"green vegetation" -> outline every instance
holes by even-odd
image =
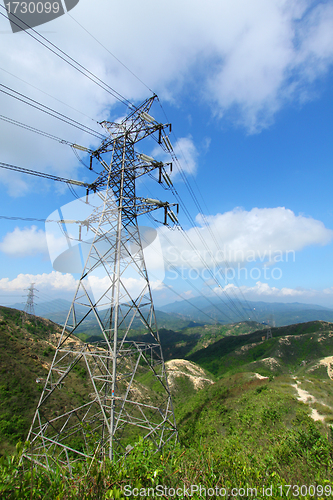
[[[0,497],[8,499],[81,499],[136,498],[130,493],[135,488],[142,492],[141,497],[148,498],[147,490],[161,485],[168,488],[188,488],[192,485],[229,491],[233,488],[242,489],[256,488],[258,495],[234,495],[233,498],[264,498],[263,489],[273,488],[271,498],[280,498],[281,486],[285,494],[287,484],[322,486],[333,493],[333,446],[331,434],[322,424],[316,423],[307,415],[307,408],[294,398],[285,376],[271,382],[256,379],[244,373],[224,378],[206,390],[202,390],[176,409],[181,442],[176,446],[169,445],[159,454],[154,454],[150,442],[140,442],[124,461],[112,465],[107,461],[101,464],[93,461],[73,465],[72,475],[56,464],[52,473],[33,468],[24,461],[24,468],[19,467],[20,448],[14,457],[3,457],[0,461]],[[323,494],[315,498],[332,498],[332,494]],[[198,499],[206,497],[194,492],[192,498]],[[305,495],[300,498],[309,499],[314,496]],[[291,491],[287,498],[295,498]],[[172,498],[166,494],[164,498]]]
[[[161,336],[170,359],[181,352],[197,366],[183,359],[168,361],[166,365],[174,403],[180,441],[176,446],[170,443],[161,453],[154,454],[151,442],[139,442],[126,459],[115,463],[92,460],[74,464],[71,473],[54,462],[53,471],[45,471],[24,460],[20,463],[22,444],[15,449],[15,443],[24,441],[43,385],[35,381],[45,379],[60,329],[50,321],[40,320],[22,325],[21,312],[0,308],[0,445],[0,499],[13,499],[64,499],[153,498],[152,488],[166,487],[161,498],[178,498],[168,489],[197,487],[219,489],[221,498],[274,498],[301,498],[305,500],[333,498],[333,437],[330,425],[333,421],[333,382],[328,375],[330,367],[319,363],[324,357],[333,355],[333,325],[325,322],[314,322],[272,329],[273,339],[261,340],[265,333],[248,324],[223,326],[219,325],[186,328],[180,332],[162,331]],[[88,390],[87,375],[84,367],[78,363],[66,381],[66,390],[60,392],[54,412],[83,400]],[[144,400],[152,391],[158,394],[159,386],[151,375],[140,366],[136,388]],[[297,399],[297,387],[311,394],[312,402],[306,405]],[[287,496],[287,485],[307,486],[299,496],[291,489]],[[314,421],[310,415],[315,409],[325,421]],[[194,499],[209,498],[203,493],[192,491]],[[240,492],[230,496],[232,488],[237,488]]]
[[[256,331],[247,335],[230,336],[225,337],[203,349],[199,350],[187,356],[188,359],[198,364],[219,378],[227,372],[235,373],[239,371],[256,371],[263,375],[295,372],[303,362],[307,365],[318,359],[333,354],[333,327],[331,323],[318,321],[276,328],[272,328],[273,339],[265,340],[265,331]]]
[[[193,353],[214,343],[227,336],[235,336],[242,335],[268,328],[267,326],[254,322],[244,322],[227,325],[195,325],[195,322],[182,322],[176,317],[173,323],[169,321],[165,323],[160,320],[158,320],[160,338],[163,350],[165,360],[188,357]],[[130,331],[128,335],[128,339],[144,342],[152,340],[140,323],[141,326],[137,326]],[[93,342],[102,339],[99,328],[94,327],[88,331],[83,331],[78,333],[78,337],[85,342]],[[170,326],[166,327],[164,324],[168,325],[173,324],[177,331],[172,330]]]
[[[23,321],[23,312],[3,307],[0,307],[0,442],[0,454],[7,452],[14,452],[16,444],[19,440],[23,441],[27,436],[40,395],[44,384],[61,330],[59,326],[50,321],[39,318],[35,322],[30,319]],[[69,401],[77,402],[81,401],[87,391],[85,384],[85,368],[78,364],[68,378],[66,385],[66,391],[61,391],[54,412],[69,405]]]

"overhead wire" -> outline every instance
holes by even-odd
[[[17,220],[33,222],[35,221],[38,222],[45,222],[46,220],[47,219],[43,219],[28,217],[24,217],[8,216],[0,215],[0,219],[11,220]],[[54,221],[49,221],[52,222],[56,222]]]
[[[62,144],[70,146],[76,157],[81,164],[90,171],[93,171],[97,175],[99,174],[85,163],[82,159],[78,153],[77,148],[78,150],[78,145],[66,140],[53,135],[49,133],[36,128],[5,116],[0,115],[0,120],[4,121],[11,124],[27,130],[33,132],[37,134],[53,140]],[[92,151],[87,148],[82,148],[80,145],[79,149],[88,153]]]
[[[184,229],[181,233],[194,252],[197,254],[202,264],[208,272],[211,278],[221,290],[223,295],[226,297],[229,303],[226,304],[230,310],[234,310],[240,318],[245,318],[242,312],[237,305],[230,297],[224,288],[222,288],[219,282],[214,274],[201,255],[200,251],[198,251],[194,244],[191,240]],[[200,233],[194,222],[193,218],[190,213],[174,186],[171,187],[172,191],[182,209],[190,222],[192,227],[195,231],[204,247],[205,247],[208,253],[211,253],[204,239]],[[217,296],[219,296],[214,289],[212,289]]]
[[[89,30],[76,20],[72,15],[68,13],[68,16],[78,25],[103,48],[120,64],[132,75],[144,86],[153,94],[155,94],[155,92],[140,78],[114,54],[93,35],[92,34]]]
[[[1,120],[19,127],[38,134],[39,135],[43,136],[56,141],[62,144],[67,144],[65,145],[73,146],[73,143],[70,142],[66,140],[53,135],[49,133],[36,128],[29,125],[5,116],[4,115],[0,115]]]
[[[11,15],[19,21],[19,24],[12,19],[10,21],[21,29],[23,23],[29,30],[28,32],[25,28],[24,33],[25,33],[65,62],[94,83],[107,92],[120,102],[128,106],[135,108],[134,104],[127,99],[97,76],[61,49],[22,20],[12,13]],[[3,17],[8,18],[2,11],[0,13]],[[1,8],[7,12],[6,8],[0,4]]]
[[[197,228],[193,219],[186,207],[179,196],[176,190],[175,190],[177,198],[182,205],[182,208],[186,211],[188,218],[200,239],[201,242],[204,246],[208,252],[215,266],[218,270],[218,272],[223,278],[225,283],[227,283],[227,279],[225,273],[221,268],[220,264],[214,257],[205,240],[200,233],[200,230]],[[235,290],[231,287],[231,291],[234,295],[234,299],[232,299],[227,291],[223,288],[221,286],[215,275],[210,270],[210,274],[212,278],[222,291],[222,292],[231,303],[232,305],[238,312],[241,315],[245,314],[246,317],[248,317],[246,310],[237,295]],[[201,210],[199,211],[205,223],[205,227],[208,229],[209,233],[220,252],[223,253],[212,230],[205,217]],[[193,245],[185,231],[184,232],[184,236],[193,249],[194,249]],[[226,267],[230,267],[225,259],[224,258],[224,263]],[[236,286],[242,294],[242,292],[240,288],[236,283]],[[186,178],[182,170],[183,178]],[[240,311],[243,310],[243,313]]]
[[[68,124],[84,132],[96,137],[100,140],[102,140],[106,137],[100,133],[95,131],[89,127],[85,125],[80,123],[73,119],[31,98],[0,83],[0,92],[1,92],[26,104],[32,107]]]
[[[70,179],[63,178],[55,175],[41,172],[21,167],[16,166],[2,162],[0,162],[0,168],[2,168],[19,172],[52,180],[54,181],[63,182],[68,184],[90,188],[92,187],[92,184],[74,180]]]
[[[171,263],[166,259],[166,261],[169,265],[170,269],[171,269],[177,273],[179,277],[186,281],[200,294],[201,294],[199,289],[193,285],[192,281],[184,277],[176,266]],[[224,305],[231,309],[230,305],[226,302],[222,300],[220,295],[204,280],[203,276],[199,275],[200,279],[202,280],[205,285],[209,287],[212,292],[217,298],[221,300]],[[221,311],[218,306],[211,301],[207,296],[203,295],[203,296],[219,313],[223,315],[230,320],[232,320],[225,311]],[[179,225],[179,229],[181,229],[181,233],[183,237],[187,237],[187,240],[194,251],[198,253],[196,248],[189,238],[187,236],[183,228]],[[206,262],[201,258],[201,262],[204,268],[209,272],[211,271]],[[172,247],[174,245],[169,238],[164,234],[163,236]],[[234,309],[233,313],[237,312],[236,313],[238,317],[242,318],[242,313]],[[154,220],[154,217],[150,217],[156,228],[159,221]],[[165,256],[162,257],[165,259]]]
[[[25,32],[30,36],[45,47],[63,60],[78,71],[98,85],[102,88],[110,93],[117,99],[121,102],[135,108],[133,104],[123,96],[113,89],[91,72],[67,54],[54,44],[41,35],[36,31],[32,27],[31,29],[32,31],[50,45],[51,47],[48,46],[30,33]],[[134,76],[144,85],[151,91],[151,89],[140,79],[126,66],[104,46],[85,28],[77,21],[71,16],[70,17],[83,29],[103,47]],[[201,237],[199,232],[194,223],[193,219],[186,208],[178,194],[176,190],[173,191],[178,195],[178,200],[182,205],[190,221],[192,226],[196,229],[197,233],[204,244],[205,244],[204,240]],[[194,199],[197,206],[198,207],[196,196],[186,179],[186,184],[188,188],[193,199]],[[182,176],[184,177],[179,161],[174,153],[174,158],[180,171]],[[188,242],[193,247],[192,243],[184,231],[183,233]],[[237,305],[231,300],[234,309],[239,310]],[[220,285],[211,272],[211,275],[215,282],[216,282],[220,288]],[[68,184],[70,189],[73,190],[73,188]],[[51,49],[52,46],[55,50]],[[72,193],[76,196],[75,192]],[[58,50],[60,54],[56,52]],[[24,101],[26,104],[30,104]],[[64,179],[63,182],[67,182]],[[228,295],[228,301],[230,298]],[[5,16],[0,12],[1,15]],[[58,179],[52,179],[55,180],[60,180]],[[203,211],[200,212],[203,214]],[[164,113],[164,109],[162,108]],[[68,58],[69,60],[65,59]]]
[[[199,212],[202,216],[202,218],[214,242],[219,250],[224,254],[221,249],[217,240],[206,218],[198,200],[182,168],[177,156],[172,149],[171,155],[176,164],[182,178]],[[185,211],[186,215],[206,249],[210,252],[196,225],[186,206],[182,201],[177,191],[173,185],[174,193]],[[235,290],[231,288],[235,300],[231,299],[227,292],[223,288],[223,292],[237,309],[240,307],[248,318],[248,315],[244,306],[237,295]],[[235,281],[235,286],[240,292],[248,306],[248,310],[251,310],[253,315],[256,317],[256,313],[251,309],[239,285]],[[214,258],[213,259],[219,268],[219,270],[226,283],[227,281],[225,275],[218,264]],[[168,120],[165,111],[158,97],[158,101],[163,112],[168,122]],[[221,289],[220,285],[214,277],[213,279]],[[228,264],[224,258],[224,262],[227,268]],[[235,303],[235,301],[239,304],[239,307]],[[213,257],[212,252],[210,257]],[[175,136],[174,131],[173,134]]]
[[[194,284],[192,280],[190,280],[183,276],[183,275],[178,268],[167,259],[166,259],[164,255],[163,254],[163,258],[166,264],[168,264],[168,270],[171,270],[175,272],[182,280],[187,282],[199,295],[202,295],[201,291]],[[209,297],[203,295],[204,299],[215,309],[217,310],[219,314],[221,314],[232,322],[232,318],[224,311],[223,311],[215,304],[211,301]],[[164,234],[164,236],[171,245],[172,243]],[[202,313],[207,315],[208,314],[201,310]],[[178,296],[182,297],[180,294],[176,293]],[[200,277],[203,281],[204,281],[202,277]],[[172,286],[168,288],[172,289]],[[191,305],[192,305],[192,303],[188,301]],[[211,317],[211,319],[212,319],[216,320],[215,319]]]
[[[57,101],[61,104],[68,107],[73,110],[82,115],[88,118],[96,124],[99,125],[99,122],[83,112],[75,108],[69,104],[44,91],[41,89],[12,73],[0,67],[0,70],[19,80],[29,86],[51,98]]]

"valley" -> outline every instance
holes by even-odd
[[[266,339],[267,326],[258,324],[207,325],[193,326],[176,331],[161,329],[161,340],[165,356],[169,387],[172,394],[179,435],[179,444],[175,447],[167,446],[160,458],[152,453],[148,443],[142,443],[129,455],[126,463],[120,463],[102,472],[90,467],[84,483],[66,476],[62,483],[63,498],[124,498],[124,486],[135,478],[139,488],[147,488],[159,484],[178,485],[203,484],[207,487],[229,488],[233,485],[257,488],[257,498],[263,498],[262,487],[273,487],[273,498],[280,498],[279,488],[286,484],[313,484],[333,487],[333,447],[331,426],[333,422],[333,324],[325,321],[310,322],[272,328],[272,338]],[[18,441],[24,442],[61,330],[57,324],[42,318],[30,318],[23,323],[21,311],[0,307],[0,392],[1,396],[0,411],[1,488],[5,498],[16,498],[13,491],[21,491],[21,498],[31,498],[31,476],[26,472],[18,483],[14,473],[22,445],[15,449]],[[90,391],[84,367],[78,365],[67,377],[64,388],[59,392],[58,405],[64,408],[71,403],[84,401]],[[42,498],[46,491],[51,492],[49,498],[58,498],[60,485],[57,474],[46,476],[41,470],[33,498]],[[145,400],[155,392],[154,380],[150,373],[142,370],[134,388],[138,398]],[[92,496],[87,493],[96,482],[98,474],[102,474]],[[137,340],[145,340],[143,335],[133,330],[132,335]],[[70,336],[66,342],[83,343],[78,337]],[[8,454],[14,457],[8,462]],[[332,498],[323,494],[321,498]]]

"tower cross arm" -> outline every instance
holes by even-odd
[[[178,224],[178,219],[174,213],[171,209],[171,207],[176,207],[176,211],[178,215],[179,209],[179,204],[175,203],[164,202],[156,199],[148,198],[136,198],[136,203],[137,215],[141,215],[146,214],[161,208],[164,208],[164,225],[168,225],[168,217],[174,224]]]

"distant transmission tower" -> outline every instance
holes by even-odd
[[[267,331],[266,338],[267,340],[271,338],[272,338],[272,332],[271,327],[275,327],[275,321],[274,316],[275,315],[271,314],[268,319],[268,323],[269,327]]]
[[[35,291],[39,291],[34,288],[34,283],[31,283],[30,287],[27,289],[28,293],[26,304],[23,313],[23,321],[21,322],[25,323],[26,322],[28,318],[28,314],[32,316],[32,318],[36,325],[36,317],[34,307],[34,295]]]
[[[81,221],[76,254],[83,263],[83,269],[33,421],[28,437],[31,447],[24,456],[50,469],[58,461],[69,468],[74,460],[93,458],[101,461],[105,456],[114,461],[130,451],[140,435],[152,441],[156,450],[161,449],[165,443],[178,437],[153,304],[151,289],[143,252],[143,237],[139,230],[137,217],[160,208],[164,209],[164,222],[178,222],[170,204],[153,199],[136,197],[136,180],[142,176],[157,172],[156,180],[170,187],[171,181],[166,171],[166,165],[135,151],[135,144],[151,135],[165,152],[173,152],[168,136],[172,126],[158,123],[148,114],[156,96],[152,96],[119,123],[102,122],[109,136],[91,156],[91,166],[99,165],[100,172],[92,188],[95,194],[87,194],[86,203],[90,203],[90,197],[99,199],[99,206],[94,208],[87,220]],[[84,367],[87,373],[88,399],[80,405],[71,407],[56,406],[59,390],[66,386],[67,377],[75,367]],[[96,320],[103,340],[93,344],[74,343],[70,336],[92,316]],[[133,322],[140,320],[146,332],[145,342],[131,341],[130,332]],[[149,376],[154,390],[142,397],[142,385],[136,379]],[[93,236],[88,245],[82,243],[81,236],[87,229]],[[103,277],[99,282],[103,287],[94,286],[96,276]],[[71,247],[68,251],[73,258],[75,248]],[[69,230],[65,237],[71,238]]]

